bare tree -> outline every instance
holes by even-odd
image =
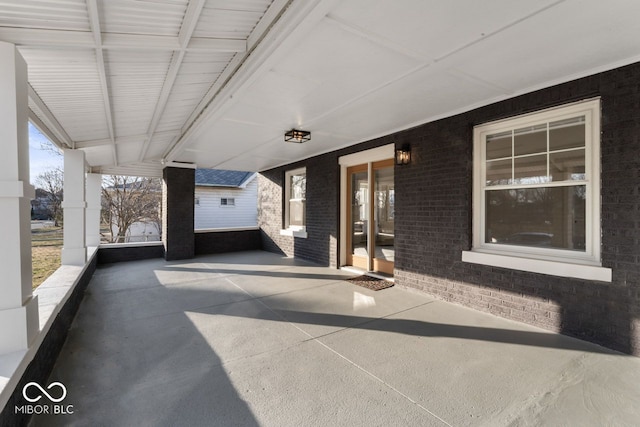
[[[48,140],[45,139],[40,141],[40,150],[45,151],[55,156],[56,157],[63,157],[63,153],[60,148],[56,147],[53,143]]]
[[[42,173],[37,176],[35,182],[38,188],[42,189],[46,197],[49,212],[54,221],[54,226],[59,226],[62,221],[63,211],[62,212],[63,191],[64,173],[62,169],[57,166]]]
[[[160,220],[160,214],[162,194],[160,180],[138,177],[118,176],[113,175],[103,178],[102,201],[102,221],[108,225],[110,229],[112,243],[120,243],[126,241],[127,232],[134,223],[140,222],[157,224]]]

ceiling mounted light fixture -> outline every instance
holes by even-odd
[[[309,131],[299,130],[293,129],[286,132],[284,137],[285,142],[300,143],[308,142],[311,138],[311,132]]]

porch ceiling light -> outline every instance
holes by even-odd
[[[406,165],[410,163],[411,157],[411,149],[409,144],[403,144],[401,148],[395,150],[395,161],[396,165]]]
[[[284,138],[285,142],[298,143],[303,143],[309,141],[311,138],[311,132],[309,131],[299,130],[293,129],[286,132]]]

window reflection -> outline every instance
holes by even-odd
[[[499,133],[486,135],[486,177],[485,182],[486,186],[507,185],[519,185],[542,184],[549,182],[586,180],[585,162],[585,116],[578,116],[573,118],[526,127]]]
[[[367,241],[369,212],[369,202],[368,173],[365,171],[352,174],[352,178],[351,187],[352,191],[351,200],[351,227],[352,233],[351,240],[352,244],[351,253],[356,256],[367,257],[368,255]]]
[[[579,150],[574,150],[555,153],[550,153],[550,172],[552,181],[581,180],[585,179],[585,149],[577,149]]]
[[[546,153],[547,149],[547,125],[544,124],[514,130],[514,156],[524,155],[538,153]]]
[[[546,154],[540,155],[528,156],[514,159],[514,182],[518,184],[537,184],[547,182],[549,181],[547,174],[547,158]]]
[[[395,205],[394,182],[394,168],[389,168],[379,169],[375,171],[375,186],[376,194],[375,219],[376,223],[375,238],[375,258],[393,262],[395,253],[394,246],[394,230]]]
[[[289,175],[289,183],[288,181],[290,195],[289,202],[289,208],[288,227],[304,227],[306,223],[306,173],[298,173],[296,174]]]
[[[585,244],[586,186],[568,186],[567,187],[535,188],[487,191],[486,200],[486,231],[485,242],[511,245],[552,248],[580,251],[585,251]]]

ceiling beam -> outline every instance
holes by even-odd
[[[161,178],[163,166],[159,164],[158,165],[144,164],[132,164],[130,165],[116,167],[106,166],[100,166],[92,167],[92,173],[97,173],[105,175],[114,175],[137,176]]]
[[[209,52],[216,53],[214,52],[229,53],[242,53],[247,51],[247,41],[243,39],[231,39],[192,37],[189,42],[186,49],[189,52]]]
[[[55,143],[60,149],[69,148],[75,148],[73,141],[62,126],[55,117],[44,102],[30,84],[28,86],[28,94],[30,101],[30,120]],[[62,147],[63,143],[67,147]]]
[[[81,149],[95,147],[110,145],[113,143],[110,139],[101,139],[97,140],[78,141],[75,143],[76,147],[76,148]],[[117,139],[116,141],[116,145],[118,143]]]
[[[139,161],[144,161],[150,144],[162,116],[164,112],[170,95],[172,91],[179,71],[186,53],[186,49],[190,42],[200,17],[206,0],[196,0],[190,1],[186,10],[180,30],[178,34],[178,39],[180,46],[180,50],[174,53],[164,81],[162,89],[147,131],[147,135],[138,158]]]
[[[208,91],[188,118],[183,127],[183,132],[187,132],[194,124],[204,110],[212,101],[216,95],[226,83],[235,73],[243,63],[248,54],[256,47],[291,4],[292,0],[274,0],[247,39],[246,48],[247,53],[243,55],[235,55],[223,72]]]
[[[333,8],[339,0],[309,0],[305,1],[275,0],[270,7],[275,11],[267,11],[262,19],[271,19],[269,23],[260,21],[257,26],[262,32],[250,34],[247,50],[243,55],[236,55],[187,120],[184,126],[182,135],[163,153],[163,160],[174,161],[182,151],[189,140],[198,134],[206,122],[219,116],[230,104],[229,100],[247,88],[257,79],[259,72],[273,66],[278,59],[278,54],[284,54],[306,34],[314,28]]]
[[[71,48],[84,47],[91,48],[95,47],[93,37],[90,32],[81,31],[53,30],[24,28],[6,27],[0,27],[0,40],[12,43],[18,46],[50,47],[55,46],[67,48]]]
[[[143,46],[147,49],[152,50],[156,49],[166,51],[185,50],[190,51],[209,52],[214,53],[218,52],[225,53],[242,52],[246,51],[246,40],[242,39],[208,38],[188,38],[186,44],[181,41],[182,29],[178,36],[143,35],[111,33],[103,33],[103,49],[118,50],[138,49]],[[191,1],[185,14],[185,20],[190,10],[195,10],[200,0],[191,8]],[[182,28],[190,22],[183,21]],[[196,27],[191,30],[192,35]]]
[[[190,1],[185,12],[182,24],[178,34],[178,38],[181,49],[185,49],[189,43],[199,20],[206,0],[196,0],[194,1]]]
[[[60,149],[70,148],[63,143],[59,139],[37,115],[32,109],[29,109],[29,121],[38,129],[40,133],[46,136],[54,145]]]
[[[91,27],[94,38],[97,66],[103,97],[105,112],[105,116],[110,139],[112,143],[112,154],[114,165],[118,166],[118,161],[117,150],[115,140],[115,134],[111,106],[109,86],[108,85],[104,60],[104,54],[102,46],[102,35],[100,29],[100,22],[98,9],[96,0],[87,0],[87,5]]]
[[[0,40],[12,43],[18,46],[33,48],[43,47],[52,48],[80,48],[97,49],[94,32],[4,27],[0,27]],[[110,33],[101,33],[101,48],[109,50],[135,50],[143,46],[145,50],[171,51],[184,49],[180,42],[179,37],[172,36]],[[192,38],[186,47],[187,51],[232,53],[237,52],[246,52],[247,42],[243,39],[209,38]]]
[[[95,140],[75,141],[75,147],[79,149],[102,146],[113,144],[110,139],[97,139]],[[126,144],[143,142],[147,138],[147,134],[140,134],[138,135],[116,137],[115,140],[116,145],[122,144]],[[179,130],[157,132],[152,135],[156,138],[165,138],[172,139],[179,135]]]

